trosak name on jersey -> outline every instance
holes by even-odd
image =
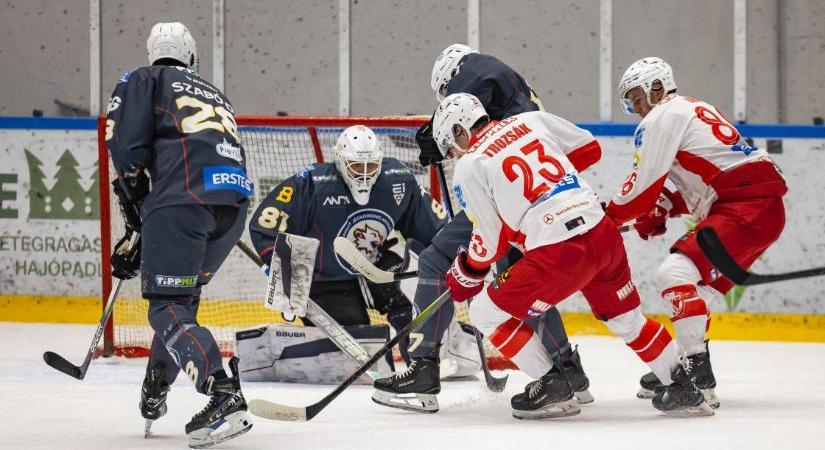
[[[248,179],[244,170],[236,167],[228,166],[208,166],[203,168],[205,190],[233,190],[242,194],[248,197],[253,194],[254,184],[252,180]]]
[[[515,141],[533,131],[524,123],[513,126],[513,128],[504,132],[501,136],[487,146],[483,152],[484,156],[493,157],[499,152]]]

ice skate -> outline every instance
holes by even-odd
[[[653,397],[652,403],[655,408],[669,415],[680,417],[709,416],[715,415],[713,409],[709,406],[701,392],[692,381],[684,366],[680,364],[672,374],[673,383],[667,386]]]
[[[574,392],[574,394],[579,404],[588,404],[593,402],[594,398],[589,391],[589,380],[584,371],[581,362],[580,355],[577,348],[572,351],[571,358],[563,362],[564,374],[567,378]]]
[[[716,409],[720,406],[720,402],[715,392],[716,381],[713,373],[708,350],[705,352],[691,355],[686,358],[687,370],[691,379],[699,390],[701,391],[706,401],[711,408]]]
[[[374,382],[375,390],[372,397],[374,402],[386,406],[411,411],[427,413],[436,413],[439,409],[436,394],[440,393],[439,364],[437,360],[428,358],[414,358],[407,369],[390,377],[379,379]]]
[[[234,357],[228,362],[233,377],[214,381],[209,389],[210,401],[202,411],[196,414],[186,426],[186,432],[189,437],[189,447],[194,448],[201,448],[208,447],[241,435],[251,429],[252,423],[247,413],[247,404],[241,391],[238,370],[238,358]]]
[[[553,366],[547,374],[527,385],[524,392],[516,395],[511,399],[512,413],[513,417],[520,419],[536,419],[571,416],[579,414],[581,410],[575,397],[574,392],[567,378],[557,366]]]
[[[649,372],[641,377],[640,382],[640,388],[636,396],[641,399],[649,399],[654,398],[655,394],[664,390],[664,386],[653,372]]]
[[[164,367],[157,366],[147,371],[141,390],[141,399],[139,407],[142,416],[145,420],[144,437],[147,438],[151,435],[151,427],[154,421],[165,415],[167,411],[166,400],[170,387],[164,378]]]

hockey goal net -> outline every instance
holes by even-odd
[[[283,180],[312,163],[334,161],[333,148],[339,134],[348,126],[362,124],[372,128],[381,141],[386,156],[396,158],[411,168],[421,186],[428,188],[435,198],[440,198],[441,191],[435,171],[422,168],[417,160],[418,150],[414,137],[416,130],[428,119],[423,117],[311,117],[286,116],[282,117],[238,117],[239,132],[246,151],[248,176],[256,183],[250,205],[250,215],[268,192]],[[234,333],[241,330],[284,321],[281,315],[264,307],[262,301],[266,291],[266,282],[259,269],[236,247],[211,282],[203,288],[197,320],[212,332],[225,355],[233,353]],[[147,357],[153,334],[147,319],[148,301],[141,298],[140,281],[138,277],[123,283],[110,321],[105,332],[102,352],[106,356]],[[101,183],[101,208],[102,274],[110,273],[109,257],[113,245],[123,233],[123,222],[109,183]],[[112,180],[115,176],[103,139],[103,127],[99,126],[99,153],[102,179]],[[491,367],[504,367],[508,364],[498,352],[487,343],[486,350]],[[102,282],[102,295],[104,304],[112,287],[112,277],[104,276]],[[466,306],[457,304],[457,318],[463,322],[469,322]],[[386,319],[376,311],[370,311],[372,323],[386,323]],[[413,281],[403,287],[412,300]],[[242,240],[250,242],[246,228]]]

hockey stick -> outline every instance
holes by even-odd
[[[376,362],[413,331],[432,317],[443,304],[450,299],[449,291],[446,291],[431,304],[423,310],[406,326],[400,331],[380,349],[365,363],[361,366],[334,390],[319,401],[308,406],[299,407],[284,405],[260,399],[254,399],[249,402],[249,410],[257,416],[271,420],[292,421],[308,421],[312,419],[367,371]]]
[[[489,390],[496,392],[502,392],[506,385],[509,374],[499,378],[493,376],[488,366],[484,349],[483,339],[483,335],[477,328],[473,326],[473,330],[477,346],[479,353],[486,384]],[[454,213],[449,196],[449,192],[442,163],[438,162],[435,165],[437,169],[445,207],[451,220],[453,219]]]
[[[369,358],[369,353],[336,321],[325,311],[316,304],[312,299],[308,299],[306,307],[307,318],[315,325],[320,328],[331,341],[357,364],[364,364]],[[236,245],[243,253],[259,266],[265,274],[269,268],[261,259],[256,252],[252,249],[243,241],[239,241]],[[374,380],[380,376],[377,372],[369,372],[368,375]]]
[[[45,363],[57,370],[73,377],[79,380],[83,380],[89,367],[91,361],[97,348],[97,345],[106,327],[106,324],[111,316],[123,280],[117,278],[114,286],[109,295],[108,300],[92,341],[89,347],[84,361],[82,365],[76,366],[57,353],[49,351],[46,351],[43,355]],[[138,232],[133,232],[128,244],[127,251],[131,251],[139,236]]]
[[[825,267],[816,268],[777,274],[760,274],[748,272],[736,262],[725,248],[716,232],[710,227],[700,229],[697,233],[697,242],[703,253],[723,275],[737,285],[748,286],[804,278],[825,275]]]
[[[373,283],[382,284],[417,277],[417,271],[400,272],[396,273],[379,269],[371,262],[357,249],[353,243],[344,237],[339,236],[334,239],[333,244],[334,251],[339,255],[357,271]]]

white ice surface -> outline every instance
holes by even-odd
[[[364,386],[351,387],[309,423],[270,422],[254,417],[254,428],[246,435],[215,447],[223,449],[414,449],[418,450],[523,449],[573,450],[588,449],[620,450],[723,449],[825,449],[825,344],[798,344],[714,342],[711,348],[722,406],[714,418],[680,419],[662,416],[646,401],[635,398],[638,379],[646,367],[617,339],[598,337],[576,337],[572,340],[579,345],[596,403],[583,407],[579,416],[555,420],[519,421],[510,417],[509,400],[529,379],[520,373],[511,373],[505,394],[488,393],[481,381],[444,382],[439,400],[442,411],[431,416],[384,408],[370,401],[371,388]],[[188,380],[180,376],[169,395],[169,414],[154,424],[155,437],[145,441],[142,435],[143,421],[137,407],[145,360],[94,360],[84,381],[77,381],[46,366],[41,357],[45,350],[56,351],[78,364],[93,332],[93,326],[53,325],[31,325],[0,323],[0,398],[0,449],[187,449],[184,425],[207,401],[195,392]],[[247,398],[264,398],[301,406],[316,401],[332,389],[328,386],[318,386],[246,383],[243,388]]]

